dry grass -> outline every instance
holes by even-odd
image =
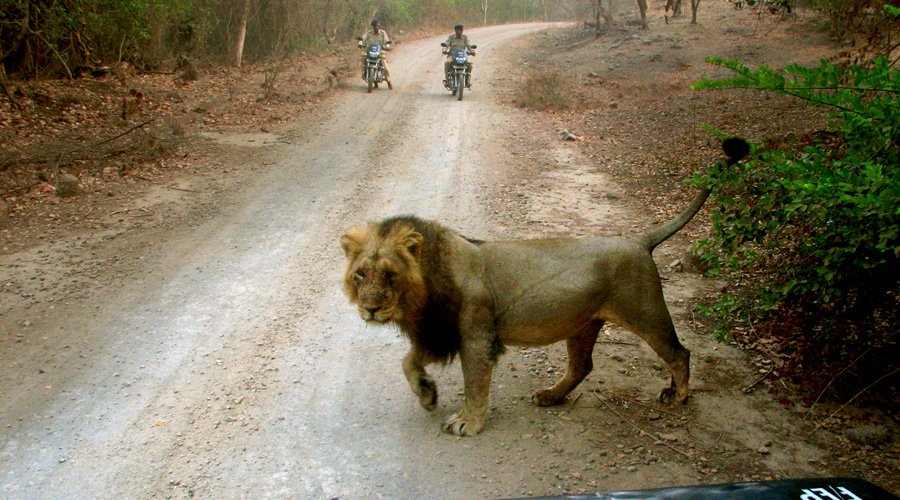
[[[542,110],[559,110],[568,109],[574,103],[572,78],[563,72],[550,69],[529,70],[517,94],[515,101],[520,107]]]

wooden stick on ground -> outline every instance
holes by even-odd
[[[764,375],[758,379],[753,383],[749,386],[742,390],[745,394],[750,392],[754,387],[767,378],[773,373],[775,369],[775,365],[773,364],[772,368]]]
[[[659,408],[655,408],[637,401],[632,401],[621,397],[615,396],[610,397],[616,397],[630,404],[635,404],[656,412],[666,413],[672,416],[680,418],[685,416],[683,414],[679,414],[674,412]]]
[[[620,414],[606,401],[594,392],[595,397],[599,400],[612,412],[618,417],[640,432],[641,434],[646,435],[652,438],[653,436],[651,433],[642,429],[632,422]],[[688,453],[684,452],[660,439],[656,440],[656,441],[673,450],[689,458],[692,456]]]
[[[38,183],[34,183],[29,185],[13,189],[4,193],[0,193],[0,197],[4,197],[21,192],[29,190],[32,188],[41,184],[39,181]]]
[[[900,369],[899,367],[891,372],[884,375],[880,377],[876,380],[860,391],[837,409],[825,420],[831,419],[848,405],[865,392],[869,389],[874,386],[880,382],[884,379],[889,377],[897,373]]]

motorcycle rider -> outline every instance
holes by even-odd
[[[456,24],[454,27],[454,34],[449,36],[445,43],[447,47],[444,49],[443,53],[448,55],[451,54],[453,49],[462,49],[467,51],[471,50],[468,38],[463,32],[463,24]],[[471,87],[470,81],[472,69],[472,60],[470,57],[466,64],[467,68],[466,73],[466,89]],[[445,63],[445,86],[450,73],[452,63],[449,56]],[[472,56],[475,52],[470,52]]]
[[[381,60],[383,67],[385,79],[389,89],[393,89],[390,79],[390,75],[384,51],[389,50],[391,41],[385,30],[381,29],[380,21],[374,18],[371,22],[371,29],[366,31],[358,42],[358,46],[364,49],[371,44],[378,44],[382,47]],[[363,79],[365,78],[366,60],[366,55],[364,51],[362,58]]]

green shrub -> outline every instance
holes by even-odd
[[[691,179],[694,184],[716,187],[712,200],[713,234],[702,244],[716,272],[743,282],[741,308],[730,295],[712,310],[727,316],[737,310],[751,313],[776,334],[787,335],[798,350],[797,359],[809,366],[811,357],[818,357],[822,364],[845,363],[863,349],[874,348],[876,353],[887,352],[895,342],[900,278],[900,77],[887,58],[879,57],[865,66],[840,67],[824,61],[815,69],[792,65],[779,71],[764,66],[754,71],[736,61],[712,58],[707,61],[735,72],[734,78],[696,83],[696,89],[749,88],[792,95],[818,106],[828,106],[832,119],[828,130],[808,134],[800,151],[784,151],[755,145],[751,160],[732,167],[717,166]],[[894,360],[886,365],[871,364],[870,369],[886,368],[896,364]]]
[[[793,65],[780,72],[764,67],[753,71],[737,62],[711,58],[709,62],[735,71],[739,76],[727,80],[699,82],[695,87],[708,89],[742,87],[787,93],[833,109],[833,129],[814,138],[799,152],[757,149],[754,160],[726,172],[714,168],[695,181],[723,183],[725,188],[717,197],[719,208],[713,217],[717,245],[730,257],[729,264],[740,267],[754,260],[760,249],[791,254],[792,265],[783,271],[783,279],[769,288],[774,300],[792,296],[807,296],[820,303],[832,305],[861,274],[872,274],[896,264],[900,251],[900,114],[897,97],[900,92],[900,78],[887,59],[877,58],[871,68],[858,67],[841,68],[823,61],[818,68],[810,69]]]

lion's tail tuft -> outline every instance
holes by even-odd
[[[722,149],[729,158],[728,163],[729,165],[733,165],[745,157],[750,151],[750,145],[743,139],[734,137],[723,140]]]

